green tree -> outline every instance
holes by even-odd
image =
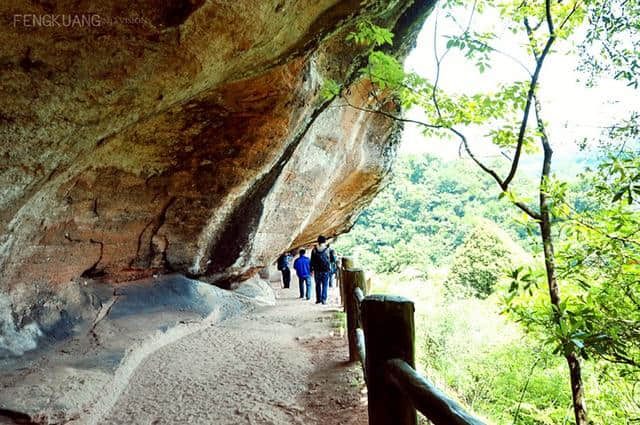
[[[373,98],[384,100],[391,96],[405,108],[420,107],[425,119],[415,120],[396,115],[381,102],[373,107],[362,107],[346,102],[345,106],[383,115],[392,119],[420,125],[426,135],[458,140],[462,149],[481,170],[494,179],[504,197],[520,210],[531,226],[537,227],[544,260],[542,273],[517,269],[512,276],[512,295],[505,300],[514,315],[533,332],[539,332],[542,341],[564,357],[568,366],[575,421],[579,425],[588,424],[581,359],[587,359],[591,350],[604,358],[635,366],[635,360],[627,356],[625,338],[637,338],[638,321],[628,323],[625,316],[637,301],[635,291],[622,294],[631,301],[626,308],[606,310],[615,294],[606,287],[593,284],[599,273],[589,273],[591,264],[601,256],[601,270],[612,263],[625,272],[605,274],[615,286],[625,288],[635,285],[637,261],[638,224],[637,192],[638,172],[626,171],[626,166],[614,161],[609,170],[620,175],[612,181],[611,174],[601,174],[598,184],[614,195],[606,201],[616,205],[603,205],[597,214],[587,216],[571,209],[567,194],[568,185],[553,178],[551,172],[553,149],[538,94],[541,72],[547,60],[555,55],[559,45],[570,43],[588,22],[585,17],[606,17],[610,2],[601,0],[553,2],[549,0],[523,0],[500,2],[489,0],[449,0],[442,3],[446,16],[458,22],[451,8],[467,5],[470,10],[468,23],[460,26],[460,34],[449,36],[445,52],[434,51],[437,69],[433,81],[405,71],[399,62],[379,49],[370,54],[368,64],[361,73],[373,83]],[[525,71],[526,79],[502,83],[494,92],[466,94],[447,93],[438,86],[445,58],[452,51],[461,51],[482,73],[490,66],[493,54],[512,58]],[[587,37],[586,44],[598,40],[608,42],[632,60],[626,62],[614,52],[606,58],[625,71],[615,75],[633,82],[637,71],[638,46],[633,41],[623,46],[614,44],[617,37],[624,33],[633,35],[638,28],[637,1],[615,1],[615,6],[623,9],[621,25],[607,25],[606,37]],[[497,34],[491,31],[473,30],[473,16],[489,9],[500,16],[503,26],[515,34],[522,34],[526,41],[523,53],[529,57],[530,65],[491,45]],[[474,127],[489,128],[488,138],[496,147],[510,151],[508,165],[504,171],[486,163],[472,151],[467,129]],[[518,194],[516,180],[523,152],[537,145],[542,151],[541,170],[533,199]],[[572,274],[574,255],[556,255],[563,231],[574,234],[580,244],[587,238],[584,273]],[[390,42],[388,31],[365,21],[351,39],[356,42],[380,46]],[[533,311],[510,305],[520,289],[535,290],[541,280],[546,284],[546,301],[533,305]],[[598,316],[609,318],[633,330],[622,334],[598,327]],[[630,5],[630,21],[623,10]],[[330,93],[339,95],[339,84]],[[627,162],[636,165],[636,158],[630,157]],[[619,186],[612,190],[605,187]]]
[[[485,298],[493,292],[500,278],[505,274],[505,270],[512,265],[512,254],[503,240],[497,228],[489,222],[480,221],[468,235],[463,243],[457,248],[446,284],[449,291],[454,293],[466,288],[476,297]]]

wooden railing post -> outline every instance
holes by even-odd
[[[363,270],[359,269],[343,269],[343,278],[346,310],[347,314],[347,331],[349,347],[349,361],[355,361],[359,360],[357,345],[356,329],[359,325],[359,304],[355,294],[355,288],[360,288],[363,292],[365,289],[365,275]]]
[[[339,266],[340,294],[341,300],[343,307],[343,311],[345,312],[347,311],[346,302],[346,296],[344,290],[344,270],[347,269],[354,268],[354,260],[350,257],[342,257],[340,267]]]
[[[387,369],[386,364],[388,360],[395,359],[402,360],[411,366],[415,368],[414,347],[414,303],[402,297],[378,295],[371,295],[364,299],[361,306],[362,321],[366,344],[366,371],[368,391],[368,403],[369,425],[417,425],[417,415],[416,410],[411,401],[393,386],[389,384],[386,374]]]

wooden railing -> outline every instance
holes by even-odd
[[[460,405],[437,389],[415,370],[415,345],[414,306],[413,302],[403,297],[383,295],[368,295],[367,281],[363,270],[355,267],[352,259],[343,257],[338,273],[342,300],[347,316],[347,328],[350,361],[361,361],[366,384],[368,388],[368,412],[370,425],[417,425],[417,410],[435,425],[484,425],[483,422],[467,413]]]

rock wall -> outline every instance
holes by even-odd
[[[111,284],[174,271],[226,287],[234,286],[274,260],[283,250],[312,241],[320,233],[335,235],[350,228],[358,212],[378,190],[393,158],[399,128],[390,119],[344,107],[341,99],[328,103],[319,92],[326,77],[351,83],[349,101],[363,107],[369,100],[367,81],[355,81],[356,70],[364,61],[368,48],[343,42],[357,20],[364,17],[392,28],[397,35],[394,50],[405,55],[433,2],[425,0],[363,1],[307,0],[143,0],[128,4],[113,0],[36,1],[6,0],[0,6],[0,45],[4,46],[0,58],[0,240],[0,304],[0,328],[18,332],[31,322],[54,321],[69,297],[59,295],[91,278]]]

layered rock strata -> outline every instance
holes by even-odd
[[[395,51],[405,55],[433,2],[426,0],[337,1],[251,0],[143,0],[128,4],[113,0],[36,1],[7,0],[1,6],[0,46],[0,216],[0,352],[19,354],[30,347],[32,337],[52,330],[81,296],[79,288],[89,279],[109,285],[176,271],[229,289],[272,261],[282,251],[312,241],[318,233],[336,235],[348,229],[363,206],[377,193],[393,159],[399,126],[388,118],[346,107],[343,98],[328,102],[320,92],[326,78],[347,82],[349,103],[365,107],[370,101],[368,82],[355,79],[369,48],[344,42],[357,20],[367,18],[396,32]]]

